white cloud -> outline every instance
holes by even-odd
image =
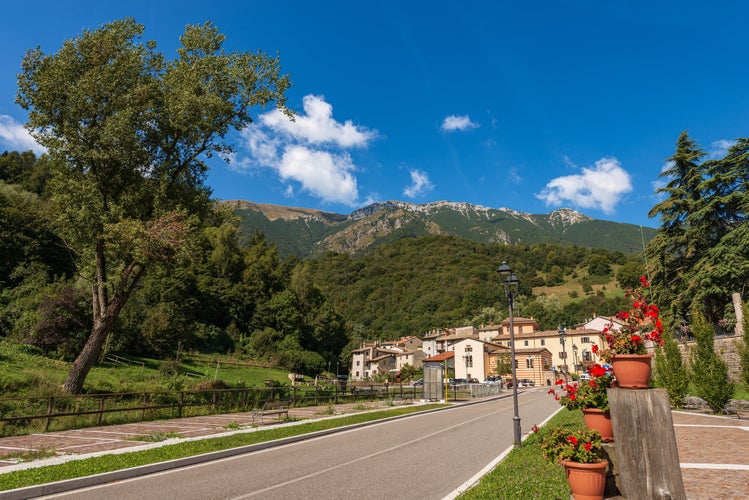
[[[282,179],[298,181],[306,191],[329,202],[336,202],[351,205],[355,204],[358,195],[356,178],[350,172],[356,169],[348,155],[334,155],[325,151],[314,151],[301,146],[289,146],[285,150],[277,168]]]
[[[616,158],[602,158],[596,162],[594,166],[589,168],[582,168],[580,174],[559,177],[550,181],[536,197],[545,201],[547,205],[560,205],[568,203],[580,208],[598,209],[608,214],[615,212],[615,207],[621,200],[624,194],[631,192],[633,189],[629,173],[623,169]]]
[[[9,149],[13,149],[21,151],[26,151],[31,150],[38,155],[46,153],[46,149],[37,143],[25,128],[10,116],[6,115],[0,115],[0,141]]]
[[[304,115],[297,115],[293,122],[279,110],[274,110],[261,116],[260,121],[275,132],[284,134],[294,140],[314,144],[321,144],[330,143],[344,148],[357,147],[366,147],[371,140],[376,137],[376,132],[354,125],[349,119],[342,124],[332,118],[332,106],[324,100],[323,96],[308,95],[303,98]]]
[[[722,139],[711,143],[711,148],[707,155],[708,159],[720,159],[726,156],[730,148],[736,144],[736,140],[728,140]]]
[[[431,182],[427,173],[414,169],[410,170],[411,184],[404,189],[403,194],[410,198],[415,198],[424,194],[432,190],[434,186]]]
[[[653,189],[654,197],[655,199],[662,199],[666,196],[662,193],[657,193],[657,191],[667,186],[669,181],[665,177],[659,177],[650,183]],[[665,162],[661,168],[661,174],[670,170],[675,166],[675,162],[671,160]]]
[[[354,125],[351,121],[339,122],[333,118],[333,107],[320,96],[308,95],[303,98],[304,113],[295,116],[294,121],[276,109],[261,115],[254,124],[242,131],[244,144],[251,156],[251,161],[241,160],[234,165],[244,169],[259,166],[274,169],[283,181],[299,183],[303,190],[327,202],[356,206],[359,194],[356,175],[357,168],[348,152],[349,149],[365,147],[377,137],[377,131]],[[287,196],[293,196],[296,191],[290,184],[285,191]]]
[[[446,132],[463,131],[479,127],[480,125],[472,121],[468,115],[461,116],[451,115],[445,118],[441,126],[442,131]]]

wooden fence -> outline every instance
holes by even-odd
[[[299,387],[279,386],[259,388],[224,389],[196,391],[170,391],[145,393],[89,394],[72,396],[60,395],[41,397],[0,399],[0,436],[5,436],[117,423],[125,423],[210,414],[248,411],[262,407],[265,402],[276,400],[288,400],[292,407],[327,405],[350,402],[397,398],[422,398],[422,388],[399,385],[370,384],[366,385],[352,385],[345,388],[335,385],[328,387]]]

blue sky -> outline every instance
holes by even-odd
[[[748,3],[743,2],[467,1],[272,1],[142,1],[104,2],[44,0],[27,4],[19,1],[4,6],[0,74],[0,151],[35,147],[22,127],[26,114],[14,103],[17,75],[24,52],[38,44],[48,54],[58,51],[63,41],[112,20],[130,16],[146,26],[145,39],[157,40],[159,49],[172,59],[185,25],[212,21],[227,37],[226,50],[277,53],[294,84],[287,102],[299,115],[293,124],[269,110],[255,110],[256,123],[233,138],[237,152],[230,164],[214,161],[208,181],[216,197],[312,208],[344,214],[375,201],[397,200],[418,203],[445,200],[542,214],[566,206],[597,218],[657,227],[660,221],[646,217],[654,203],[658,177],[681,131],[686,130],[708,154],[720,156],[736,137],[746,137],[749,123]]]

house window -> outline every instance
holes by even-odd
[[[567,353],[563,351],[559,352],[559,357],[562,359],[566,359],[567,357]]]
[[[592,361],[592,357],[591,352],[587,350],[583,350],[582,354],[582,358],[583,362],[590,362]]]
[[[360,360],[358,360],[357,359],[356,366],[360,366]]]
[[[357,374],[355,375],[358,379],[359,375],[359,371],[354,372]]]
[[[466,355],[465,358],[466,367],[468,368],[473,367],[473,362],[472,355]]]
[[[472,346],[468,345],[465,348],[465,352],[472,352]]]
[[[525,347],[529,346],[529,341],[527,340],[524,341],[524,346],[527,346]]]
[[[589,337],[581,337],[580,341],[582,342],[580,343],[591,343]]]
[[[518,366],[518,360],[516,359],[514,361],[515,367],[517,370]]]
[[[532,369],[533,368],[534,360],[531,358],[527,358],[526,361],[526,368]]]
[[[541,339],[540,341],[540,345],[543,346],[545,345],[545,339]]]

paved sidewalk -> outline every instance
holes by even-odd
[[[0,474],[14,470],[58,463],[78,458],[83,455],[89,456],[114,452],[118,450],[131,451],[162,446],[167,442],[182,442],[186,439],[208,437],[234,433],[240,430],[259,430],[275,425],[295,425],[304,421],[367,411],[392,408],[397,405],[384,401],[339,404],[332,406],[318,406],[294,408],[289,408],[289,421],[280,420],[278,416],[265,416],[262,426],[257,418],[253,421],[252,412],[243,412],[111,425],[10,437],[0,438]],[[34,452],[54,452],[59,456],[24,462],[11,458]],[[143,437],[158,434],[177,437],[156,443],[143,441]]]
[[[253,425],[251,412],[236,413],[97,427],[24,436],[0,438],[0,474],[18,469],[57,463],[84,455],[93,455],[131,451],[163,445],[164,443],[146,443],[133,439],[138,436],[160,433],[170,435],[178,434],[183,438],[196,438],[236,432],[237,428],[247,428]],[[685,489],[690,500],[725,500],[749,498],[749,421],[674,410],[672,414]],[[331,406],[290,408],[289,416],[296,421],[282,425],[294,425],[300,421],[331,417]],[[366,403],[334,405],[334,415],[340,415],[393,407],[386,402],[370,402]],[[22,463],[3,458],[39,450],[54,450],[63,456]],[[273,417],[269,417],[261,428],[276,424]]]
[[[725,417],[678,411],[672,413],[683,480],[689,500],[744,499],[749,498],[749,421],[731,417]]]

